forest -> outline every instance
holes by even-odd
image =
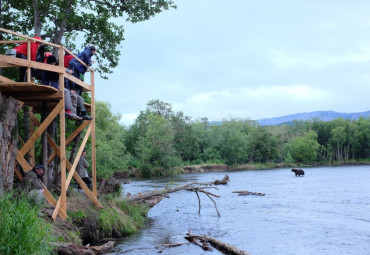
[[[141,111],[132,125],[126,127],[120,123],[120,116],[112,114],[109,103],[99,101],[96,106],[97,152],[97,162],[98,176],[107,177],[130,168],[138,168],[143,176],[172,175],[176,166],[192,165],[209,163],[226,164],[232,166],[246,164],[281,163],[286,166],[293,165],[332,164],[337,162],[358,161],[368,160],[370,156],[370,119],[361,118],[357,120],[349,120],[340,118],[327,122],[314,119],[307,121],[295,121],[290,125],[260,126],[256,121],[245,119],[230,119],[224,120],[219,124],[211,124],[206,117],[194,120],[181,111],[177,112],[173,111],[171,104],[158,100],[151,100],[146,104],[146,109]]]

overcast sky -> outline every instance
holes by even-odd
[[[313,0],[307,1],[285,0],[253,0],[174,0],[179,8],[163,12],[151,20],[136,24],[125,24],[125,40],[122,44],[122,53],[120,63],[108,80],[96,79],[96,99],[110,103],[112,112],[122,114],[122,123],[130,126],[141,110],[145,110],[148,100],[158,99],[171,104],[175,111],[182,111],[193,119],[207,117],[211,122],[229,118],[258,119],[319,110],[332,110],[342,112],[360,112],[370,110],[370,2],[361,0]]]

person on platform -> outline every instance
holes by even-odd
[[[84,100],[83,98],[67,88],[64,88],[65,107],[65,111],[66,115],[75,120],[90,120],[93,118],[89,116],[88,117],[86,109],[84,105]],[[42,82],[43,85],[49,85],[55,87],[53,88],[59,89],[59,74],[55,72],[49,71],[44,71]],[[47,58],[47,63],[53,65],[57,65],[58,60],[52,55]],[[72,101],[76,102],[75,108]],[[79,117],[76,113],[75,109],[77,109],[77,113],[79,113]]]
[[[74,58],[69,62],[68,69],[73,70],[73,73],[75,77],[83,81],[84,79],[83,77],[87,69],[84,65]],[[96,49],[94,46],[90,46],[85,48],[82,52],[77,55],[78,58],[88,66],[91,66],[94,61],[91,60],[91,57],[96,54]],[[74,88],[80,96],[82,93],[82,89],[80,86]]]
[[[27,42],[25,42],[13,48],[17,52],[16,55],[17,58],[25,59],[26,61],[27,57]],[[41,43],[37,41],[30,43],[30,57],[31,61],[36,61],[36,55],[39,47]],[[23,67],[20,67],[19,70],[19,82],[25,82],[26,80],[26,74],[27,68]],[[33,38],[41,40],[41,38],[37,36],[33,37]]]

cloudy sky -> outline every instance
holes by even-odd
[[[342,112],[360,112],[370,110],[370,2],[359,0],[329,0],[325,1],[267,0],[261,1],[253,0],[174,0],[179,8],[163,12],[151,20],[136,24],[125,24],[125,40],[122,44],[122,53],[120,63],[108,80],[96,79],[96,99],[110,103],[112,112],[122,114],[122,124],[131,125],[139,112],[145,109],[149,100],[158,99],[171,104],[175,111],[182,111],[193,119],[205,117],[212,121],[227,119],[231,117],[238,118],[259,119],[320,110],[332,110]]]

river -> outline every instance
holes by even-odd
[[[188,242],[183,238],[190,229],[193,234],[207,235],[246,251],[252,255],[284,255],[309,254],[320,255],[345,254],[366,255],[370,254],[370,166],[352,166],[348,167],[328,167],[306,168],[304,177],[297,177],[288,169],[228,172],[230,184],[217,186],[219,190],[209,190],[222,198],[214,198],[221,216],[218,216],[213,203],[206,195],[200,193],[201,203],[201,212],[198,216],[198,202],[195,192],[181,191],[170,194],[170,198],[166,198],[149,211],[148,222],[145,228],[135,234],[122,239],[109,254],[158,254],[157,245],[162,244]],[[125,191],[134,194],[175,184],[183,185],[188,182],[206,182],[224,178],[225,172],[186,174],[174,177],[145,180],[134,180],[129,184],[123,185]],[[215,249],[211,251],[204,251],[196,245],[190,244],[163,250],[162,254],[191,255],[208,254],[213,255],[221,253]],[[244,190],[265,193],[265,196],[239,196],[231,191]]]

